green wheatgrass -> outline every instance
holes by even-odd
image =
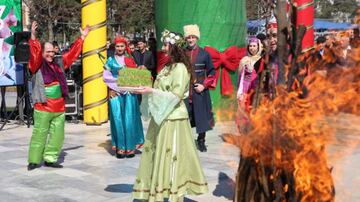
[[[152,85],[152,79],[151,72],[147,70],[144,70],[132,68],[126,68],[121,70],[120,69],[120,74],[118,78],[118,85],[122,87],[131,87],[146,86],[151,87]]]

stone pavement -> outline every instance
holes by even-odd
[[[0,201],[21,201],[51,202],[64,201],[68,202],[77,201],[85,201],[128,202],[132,201],[131,196],[132,185],[134,181],[139,162],[139,156],[132,159],[119,160],[114,157],[110,149],[109,123],[102,126],[88,126],[81,124],[66,124],[66,133],[65,142],[60,160],[64,164],[64,169],[55,169],[43,167],[30,172],[26,170],[28,145],[31,134],[31,129],[11,123],[6,126],[4,131],[0,131]],[[239,151],[235,146],[222,142],[221,134],[235,134],[236,130],[233,122],[218,123],[214,130],[208,134],[207,142],[209,151],[205,153],[200,153],[200,157],[209,185],[209,193],[201,196],[187,196],[185,201],[216,202],[232,201],[235,176],[239,159]],[[335,144],[329,147],[329,166],[333,166],[333,173],[336,189],[336,201],[360,201],[359,187],[360,183],[360,133],[360,117],[345,115],[337,124],[343,126],[338,129]],[[146,121],[144,130],[147,130],[148,123]]]
[[[0,201],[15,201],[19,202],[40,201],[46,202],[59,201],[109,201],[127,202],[132,201],[131,196],[132,187],[138,167],[140,156],[130,159],[115,159],[110,148],[109,123],[102,126],[88,126],[81,124],[72,124],[66,123],[66,129],[65,142],[60,160],[64,166],[63,170],[44,167],[30,171],[26,170],[28,146],[32,128],[10,124],[6,125],[5,130],[0,131]],[[239,150],[234,146],[223,142],[219,134],[232,133],[236,131],[232,123],[224,123],[217,126],[215,130],[208,134],[207,142],[209,151],[205,153],[200,153],[200,157],[209,185],[209,193],[201,196],[187,196],[185,201],[205,201],[209,202],[216,201],[231,201],[233,194],[234,180],[239,158]],[[146,131],[148,123],[144,124]]]
[[[336,135],[333,141],[333,144],[328,147],[329,167],[333,167],[332,174],[335,185],[336,201],[341,202],[360,202],[360,116],[351,115],[347,114],[340,114],[337,120],[333,121],[330,121],[330,125],[336,125]]]

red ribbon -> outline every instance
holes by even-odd
[[[232,46],[227,49],[223,52],[221,53],[217,50],[214,48],[208,46],[204,48],[210,55],[212,59],[214,66],[216,70],[216,84],[219,79],[220,75],[221,68],[222,69],[221,76],[221,94],[224,96],[229,96],[233,94],[233,86],[229,72],[235,72],[238,67],[241,58],[245,55],[246,55],[246,49],[244,48],[239,49],[235,46]]]
[[[133,58],[129,57],[125,57],[125,63],[126,67],[132,68],[136,68],[137,66],[137,65],[134,60]]]

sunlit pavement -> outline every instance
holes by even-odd
[[[63,169],[55,169],[43,167],[27,172],[27,151],[32,129],[11,123],[6,125],[5,130],[0,131],[0,201],[89,201],[132,201],[131,192],[139,161],[139,155],[132,159],[116,159],[110,149],[109,123],[101,126],[87,126],[83,124],[66,124],[66,133],[65,142],[60,160],[64,167]],[[239,150],[234,146],[223,142],[222,134],[236,134],[236,129],[233,122],[223,122],[216,125],[215,129],[208,134],[207,138],[208,152],[199,154],[209,185],[210,193],[199,196],[186,196],[185,201],[199,201],[204,202],[221,201],[232,201],[234,193],[235,178],[239,157]],[[336,186],[336,201],[360,201],[360,194],[358,190],[360,183],[360,150],[358,146],[349,147],[349,142],[355,143],[360,140],[360,129],[359,118],[344,114],[339,124],[344,126],[337,131],[337,143],[329,148],[329,167],[333,167],[333,173]],[[148,122],[144,122],[145,130],[147,130]]]
[[[360,182],[360,117],[352,115],[346,114],[340,114],[335,121],[330,121],[330,125],[334,126],[335,125],[337,126],[336,135],[333,141],[335,143],[328,147],[329,161],[329,167],[332,168],[332,175],[335,183],[336,201],[342,202],[343,201],[356,202],[360,201],[360,188],[359,190]]]
[[[10,122],[0,134],[0,201],[69,201],[132,201],[131,193],[140,158],[139,154],[134,159],[116,159],[110,149],[109,123],[101,126],[87,126],[83,124],[66,124],[65,142],[60,160],[64,166],[63,170],[43,167],[30,171],[26,171],[28,146],[31,135],[32,127],[29,129],[24,126],[20,126]],[[185,201],[232,201],[235,175],[239,159],[239,150],[234,146],[223,142],[221,137],[222,133],[235,133],[234,125],[230,122],[218,125],[213,131],[209,133],[207,139],[208,153],[199,153],[203,168],[209,184],[209,193],[201,196],[186,196]],[[144,122],[145,130],[147,130],[148,122]]]

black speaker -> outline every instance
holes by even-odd
[[[31,33],[29,32],[15,32],[14,36],[15,50],[14,55],[16,63],[28,63],[28,62],[30,58],[30,47],[28,42],[31,36]]]

